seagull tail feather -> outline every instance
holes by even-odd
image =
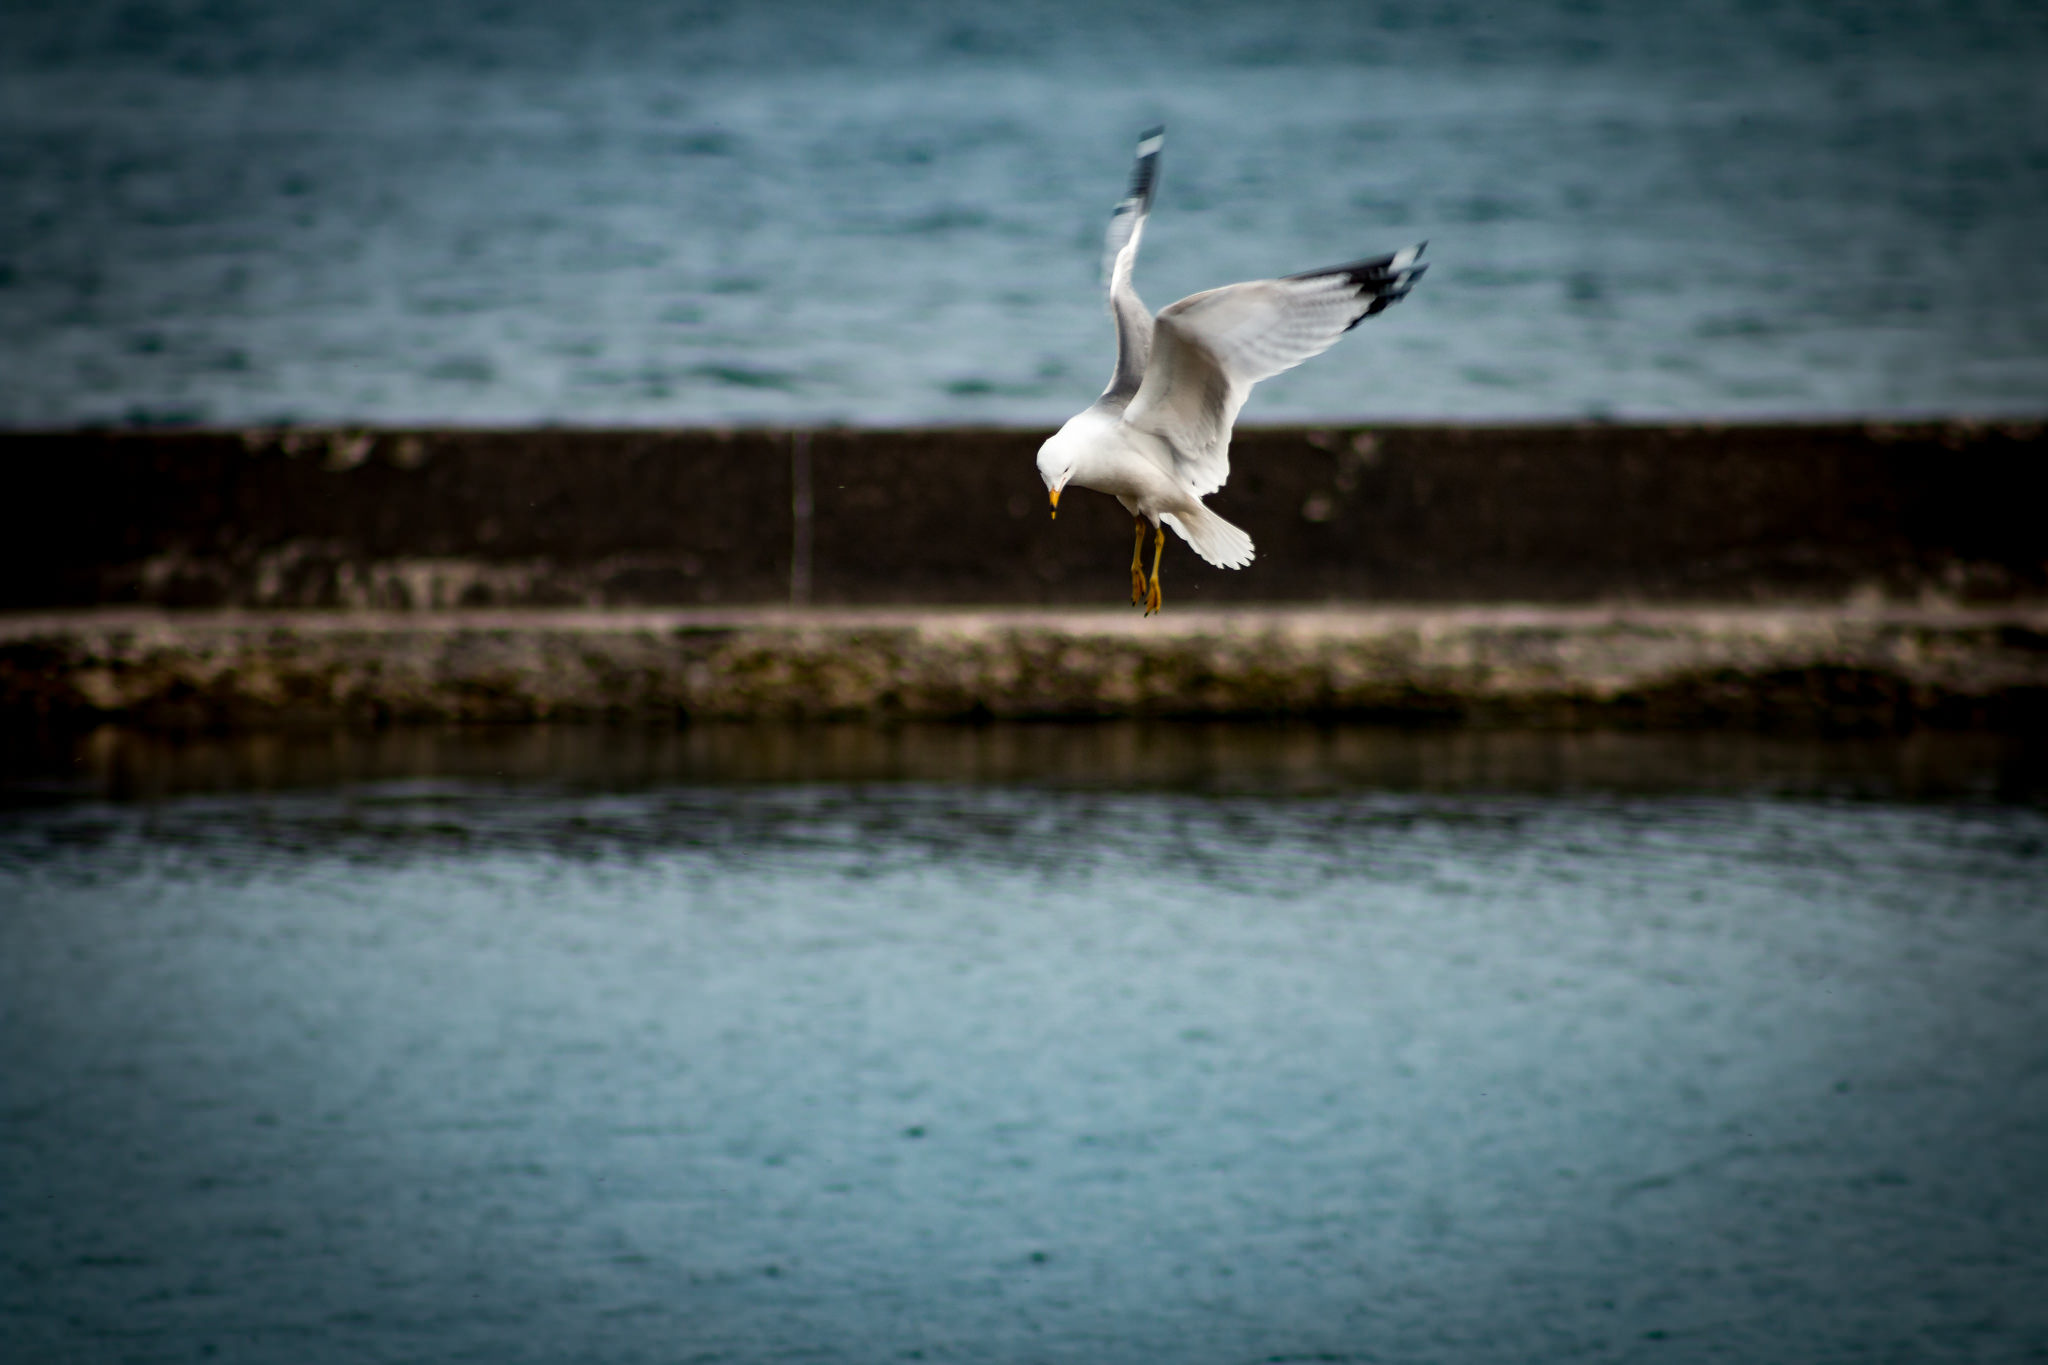
[[[1239,569],[1251,563],[1254,557],[1254,545],[1248,534],[1198,502],[1191,511],[1164,514],[1161,519],[1181,536],[1204,560],[1217,567]]]

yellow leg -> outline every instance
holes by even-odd
[[[1147,615],[1159,612],[1162,607],[1162,599],[1159,577],[1160,560],[1166,539],[1166,529],[1163,523],[1155,527],[1155,549],[1145,613]]]
[[[1141,553],[1145,535],[1146,523],[1142,517],[1135,517],[1135,538],[1133,556],[1131,567],[1132,589],[1131,601],[1133,605],[1144,605],[1146,598],[1146,584],[1141,565]]]

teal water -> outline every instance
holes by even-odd
[[[0,1333],[16,1360],[1191,1361],[2025,1360],[2048,1350],[2048,1021],[2048,819],[2037,756],[2002,740],[1930,737],[1870,742],[1103,726],[968,730],[433,733],[168,744],[112,735],[41,749],[0,815]]]
[[[1155,308],[1201,288],[1337,263],[1429,238],[1432,273],[1412,298],[1323,357],[1258,389],[1245,420],[1748,417],[1949,413],[2041,417],[2048,400],[2048,19],[2033,0],[1753,0],[1275,3],[714,4],[279,0],[0,1],[0,426],[102,422],[1057,423],[1092,399],[1111,368],[1111,340],[1096,278],[1103,229],[1141,128],[1169,125],[1162,179],[1136,282]]]

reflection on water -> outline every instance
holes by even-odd
[[[0,786],[0,803],[106,797],[122,800],[204,792],[277,790],[419,780],[446,780],[531,793],[698,784],[970,782],[1301,794],[1361,787],[1454,791],[1578,789],[2032,799],[2048,791],[2048,747],[2025,736],[1933,731],[1865,739],[1729,732],[1519,732],[1482,729],[1134,721],[1072,724],[696,724],[685,728],[576,725],[275,731],[220,735],[156,733],[110,726],[84,734],[62,731],[0,735],[0,769],[16,775]]]
[[[111,733],[19,753],[0,845],[0,1334],[27,1358],[1161,1361],[2021,1358],[2048,1346],[2048,1000],[2048,815],[2025,748],[1982,736],[1867,742],[1145,726],[547,730],[169,742]]]

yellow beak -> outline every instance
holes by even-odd
[[[1052,506],[1052,516],[1055,520],[1057,516],[1057,507],[1060,496],[1060,491],[1058,488],[1050,489],[1050,499]]]

